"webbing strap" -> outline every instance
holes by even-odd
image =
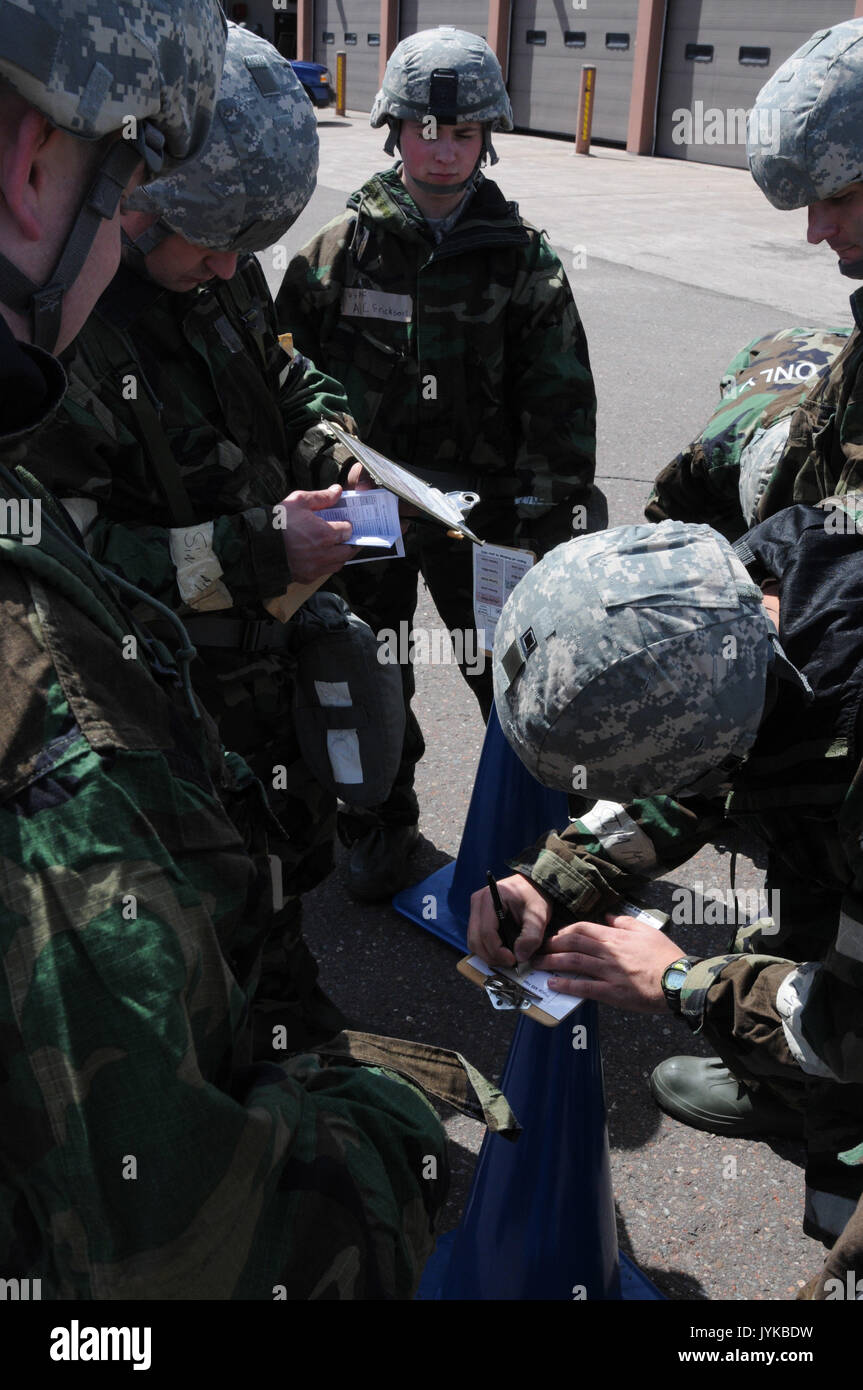
[[[58,339],[61,324],[63,296],[80,274],[102,221],[113,218],[121,196],[142,157],[141,151],[131,142],[119,140],[110,147],[81,206],[54,270],[43,287],[39,287],[4,257],[0,255],[0,300],[13,310],[32,314],[32,340],[34,345],[52,351]]]

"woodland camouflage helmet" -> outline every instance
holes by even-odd
[[[216,0],[0,0],[0,79],[59,128],[84,140],[97,141],[116,132],[124,137],[111,144],[78,213],[48,283],[40,288],[0,255],[0,300],[16,312],[32,314],[34,344],[50,349],[58,338],[64,293],[79,275],[102,220],[113,218],[123,190],[143,157],[152,173],[161,168],[164,155],[179,161],[200,147],[209,130],[225,49],[225,20]]]
[[[394,154],[400,122],[405,119],[419,121],[428,114],[444,125],[478,121],[486,127],[484,148],[489,150],[493,164],[497,158],[490,144],[489,132],[493,130],[509,131],[513,129],[512,111],[498,60],[486,41],[480,37],[448,26],[422,31],[403,40],[393,52],[387,64],[381,89],[375,99],[369,121],[373,129],[389,123],[390,133],[384,149]]]
[[[754,742],[763,713],[767,672],[774,658],[772,628],[762,606],[762,595],[728,542],[707,526],[667,521],[612,529],[565,543],[552,551],[519,582],[504,609],[495,633],[494,682],[497,711],[505,735],[533,776],[547,785],[621,803],[639,795],[706,788],[707,779],[726,780]]]
[[[177,171],[161,175],[127,199],[127,208],[157,213],[161,221],[135,241],[136,250],[145,255],[166,236],[176,232],[193,244],[221,251],[262,250],[274,243],[302,212],[314,192],[318,163],[318,137],[314,110],[289,62],[265,39],[235,24],[229,25],[224,68],[211,130],[203,149]]]
[[[752,175],[766,197],[777,209],[792,210],[833,196],[852,183],[863,181],[863,18],[818,31],[781,66],[760,91],[750,114],[748,156]]]

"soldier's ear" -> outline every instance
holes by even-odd
[[[0,191],[7,214],[12,220],[19,235],[26,241],[37,242],[45,236],[48,229],[52,198],[51,170],[56,164],[59,145],[70,138],[50,124],[47,118],[33,108],[26,107],[16,114],[13,107],[11,120],[5,119],[10,113],[4,109],[0,150]]]

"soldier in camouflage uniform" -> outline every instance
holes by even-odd
[[[504,610],[495,639],[495,699],[505,734],[534,777],[566,791],[583,768],[588,792],[602,799],[560,834],[552,833],[511,862],[518,875],[501,883],[501,894],[524,927],[514,955],[524,960],[536,952],[555,907],[574,919],[606,913],[605,926],[578,920],[546,941],[534,964],[572,974],[558,989],[648,1013],[670,1009],[715,1046],[719,1058],[672,1058],[655,1070],[651,1088],[662,1106],[687,1124],[725,1134],[804,1133],[808,1146],[806,1231],[831,1243],[843,1229],[863,1189],[863,796],[857,729],[863,716],[863,535],[822,509],[795,505],[751,530],[733,549],[708,527],[676,522],[621,528],[560,547],[521,582]],[[755,831],[769,846],[767,888],[777,913],[739,930],[726,955],[701,960],[631,917],[614,914],[621,897],[637,901],[638,880],[681,864],[720,831],[727,818]],[[474,896],[468,943],[494,964],[512,964],[513,955],[501,946],[487,890]],[[779,641],[764,610],[760,585],[778,593]],[[824,622],[824,590],[830,593],[832,621]]]
[[[43,1299],[410,1297],[431,1242],[431,1224],[446,1187],[442,1128],[421,1093],[390,1070],[385,1042],[344,1042],[331,1054],[249,1066],[248,974],[271,910],[265,850],[268,815],[260,788],[238,757],[223,754],[163,648],[135,624],[112,577],[85,553],[59,504],[12,465],[30,460],[35,433],[57,408],[66,380],[57,360],[30,342],[35,334],[64,348],[114,271],[121,247],[116,202],[144,165],[194,153],[211,117],[224,49],[224,17],[205,0],[0,0],[0,382],[0,515],[0,656],[6,676],[0,728],[0,885],[3,970],[0,982],[3,1126],[0,1135],[0,1268],[5,1279],[40,1279]],[[142,138],[134,147],[113,137],[133,114]],[[47,321],[38,296],[47,277],[51,291]],[[428,1056],[426,1073],[448,1067]],[[84,236],[96,208],[95,238]],[[502,1127],[512,1118],[493,1102]]]
[[[755,523],[762,498],[787,445],[790,423],[799,405],[826,374],[847,342],[851,329],[788,328],[752,341],[731,360],[720,381],[721,398],[703,432],[658,474],[644,512],[650,521],[669,519],[707,523],[733,542]]]
[[[791,329],[754,341],[729,365],[722,383],[723,398],[702,435],[658,475],[645,511],[652,521],[667,517],[707,522],[733,539],[754,522],[797,500],[811,502],[859,488],[863,425],[856,382],[861,365],[861,291],[851,296],[855,330]],[[855,20],[818,33],[789,58],[762,89],[751,114],[749,160],[753,177],[772,204],[782,210],[809,207],[808,239],[813,245],[825,239],[838,254],[840,273],[855,279],[863,274],[863,20]],[[758,132],[778,126],[778,147],[758,139]]]
[[[482,500],[471,514],[470,525],[482,538],[543,553],[584,524],[594,471],[595,397],[584,333],[561,263],[541,233],[530,227],[479,168],[487,155],[495,162],[490,133],[512,129],[511,109],[497,60],[483,39],[451,28],[438,28],[406,38],[393,52],[371,114],[372,127],[388,126],[387,153],[399,145],[403,163],[371,179],[349,199],[346,214],[330,223],[293,259],[276,299],[281,326],[291,331],[298,346],[342,382],[362,438],[440,487],[477,490]],[[353,608],[376,630],[409,628],[415,611],[418,575],[421,571],[448,629],[473,633],[471,546],[418,523],[406,539],[406,560],[356,567],[344,576]],[[402,766],[387,804],[354,821],[349,883],[356,896],[370,900],[388,896],[398,886],[405,858],[417,841],[418,806],[413,787],[415,765],[425,750],[419,725],[409,712]],[[492,699],[490,670],[470,672],[461,664],[487,718]],[[412,667],[402,666],[406,707],[415,692]]]
[[[262,602],[284,592],[292,580],[313,581],[339,568],[347,556],[348,525],[322,521],[313,511],[336,500],[335,484],[347,455],[322,423],[332,418],[350,424],[340,386],[280,346],[272,301],[253,249],[269,246],[294,221],[312,195],[318,163],[315,114],[289,64],[265,41],[231,24],[220,95],[207,144],[195,160],[140,189],[127,200],[122,224],[131,234],[121,268],[77,341],[67,396],[55,429],[42,436],[36,475],[63,500],[77,520],[92,555],[181,615],[200,656],[193,668],[194,681],[226,744],[242,753],[268,790],[286,836],[272,838],[284,902],[261,968],[260,1045],[271,1045],[273,1025],[289,1027],[294,1046],[337,1033],[345,1019],[317,985],[317,965],[302,936],[300,897],[332,869],[336,796],[313,777],[300,750],[292,712],[296,647],[309,628],[305,611],[286,626],[268,615]],[[292,493],[280,513],[272,508]]]
[[[750,133],[764,127],[759,121],[779,119],[779,140],[777,149],[750,140],[749,162],[753,177],[772,204],[783,211],[808,206],[808,239],[813,245],[825,240],[837,254],[839,272],[852,279],[863,279],[863,20],[857,19],[817,33],[778,70],[760,92],[750,118]],[[855,327],[844,348],[793,415],[787,445],[757,506],[760,519],[793,502],[809,502],[860,489],[863,452],[863,415],[859,374],[863,365],[863,289],[850,296]]]

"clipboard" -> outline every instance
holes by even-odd
[[[457,970],[467,979],[487,992],[488,983],[494,979],[504,979],[516,989],[526,994],[528,988],[523,981],[513,978],[511,972],[493,970],[489,976],[472,964],[474,957],[465,955],[457,964]],[[547,1027],[555,1027],[575,1010],[584,1001],[574,996],[557,995],[559,999],[570,1005],[560,1017],[556,1017],[544,1010],[537,1001],[518,1008],[518,1012]]]
[[[386,489],[442,525],[455,531],[481,547],[484,543],[465,523],[464,517],[455,504],[449,497],[404,467],[348,434],[335,421],[329,421],[328,426],[340,441],[364,467],[377,485]]]
[[[447,496],[404,468],[345,432],[335,421],[328,421],[328,427],[338,439],[364,467],[376,484],[390,491],[454,533],[464,537],[480,547],[486,543],[467,527],[459,510]],[[284,624],[331,575],[327,575],[309,583],[291,582],[285,593],[264,601],[263,605],[272,616]],[[286,352],[291,352],[290,334],[283,334],[278,341]]]
[[[523,1013],[545,1026],[554,1027],[567,1018],[584,1002],[581,997],[546,990],[543,983],[550,972],[528,970],[525,976],[519,976],[514,968],[493,968],[476,955],[462,957],[456,966],[459,973],[486,992],[495,1008],[505,1008]],[[617,909],[620,913],[643,920],[655,929],[660,930],[668,923],[668,915],[660,910],[622,901]],[[518,1000],[519,993],[522,997],[521,1002],[501,1004],[496,1003],[489,985],[492,980],[501,980],[505,993]],[[534,1000],[530,1000],[530,995],[539,996]],[[549,1012],[549,1004],[554,1011]]]

